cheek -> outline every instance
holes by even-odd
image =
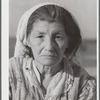
[[[36,56],[40,53],[43,48],[42,44],[44,44],[42,42],[34,40],[31,40],[33,41],[29,41],[31,42],[30,45],[30,46],[32,50],[33,55],[35,56],[36,54]]]

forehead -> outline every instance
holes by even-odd
[[[40,32],[44,31],[42,32],[51,31],[53,32],[58,31],[64,31],[64,29],[63,25],[59,22],[55,21],[56,22],[51,22],[40,20],[36,20],[33,25],[32,31],[42,31]]]

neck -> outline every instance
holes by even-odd
[[[43,65],[40,63],[36,61],[35,62],[36,66],[40,73],[40,74],[44,76],[47,75],[51,76],[55,75],[55,74],[63,69],[63,63],[62,62],[59,64],[55,65],[51,66],[53,65],[49,66]]]

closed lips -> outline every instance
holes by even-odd
[[[53,54],[52,55],[48,54],[50,55],[40,55],[43,56],[47,56],[50,57],[48,56],[53,57],[57,57],[57,56]]]

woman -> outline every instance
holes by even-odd
[[[73,58],[75,55],[81,43],[81,39],[80,30],[74,19],[70,13],[65,9],[62,7],[58,5],[54,4],[50,3],[52,4],[46,4],[38,5],[32,8],[25,13],[20,21],[17,33],[17,40],[16,44],[14,57],[10,59],[9,78],[9,91],[10,89],[9,96],[10,100],[95,100],[96,92],[96,86],[95,80],[93,77],[89,76],[87,72],[82,68],[78,65],[73,62]]]

